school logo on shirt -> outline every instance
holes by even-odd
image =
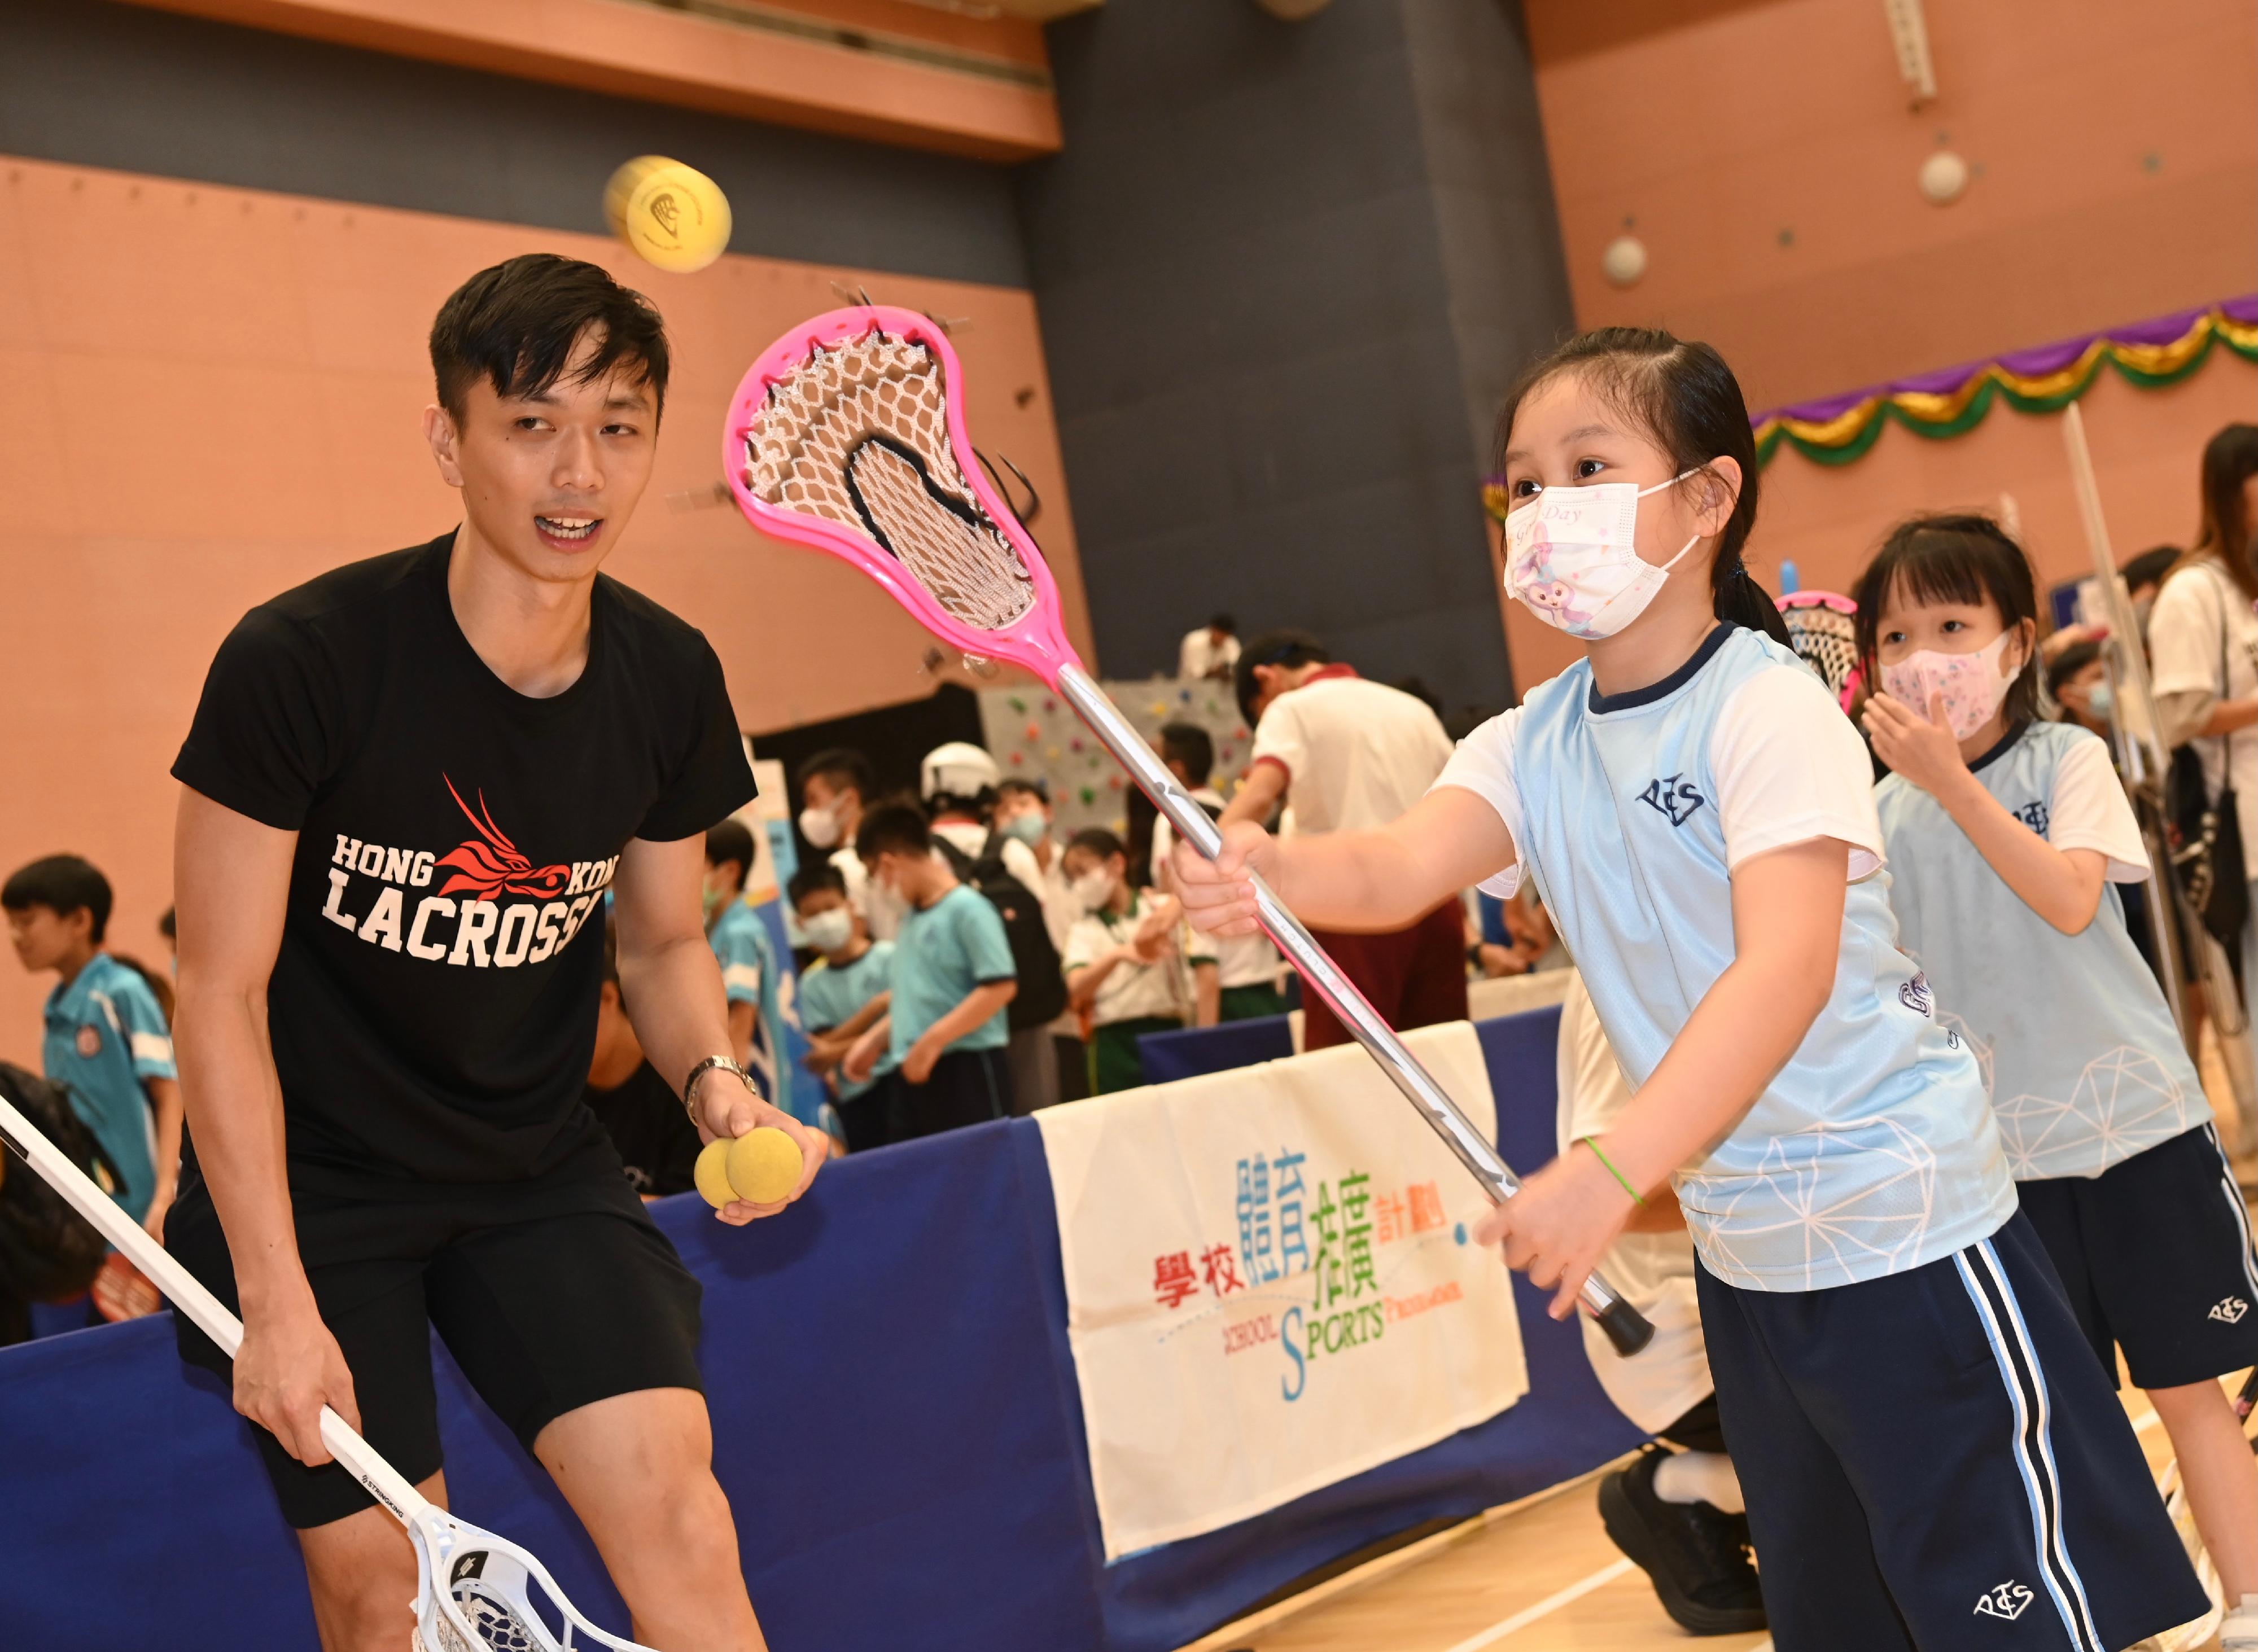
[[[2237,1324],[2248,1312],[2248,1303],[2240,1297],[2229,1296],[2212,1307],[2207,1315],[2211,1320],[2230,1324]]]
[[[2018,1619],[2034,1599],[2034,1592],[2029,1587],[2012,1580],[1994,1587],[1980,1597],[1974,1609],[1974,1615],[1990,1616],[2012,1620]]]
[[[381,845],[338,833],[328,875],[330,890],[321,915],[367,943],[424,961],[486,968],[542,962],[568,944],[599,904],[616,870],[617,859],[537,865],[501,830],[479,791],[475,813],[444,774],[442,780],[474,833],[444,854]],[[375,897],[357,915],[363,898],[351,896],[356,876],[379,883]],[[430,888],[442,868],[451,874],[435,890]]]
[[[1668,819],[1674,828],[1680,827],[1708,801],[1691,783],[1685,781],[1681,773],[1653,781],[1639,798]]]
[[[92,1059],[100,1053],[102,1047],[102,1039],[98,1029],[95,1025],[88,1024],[81,1026],[77,1031],[75,1042],[77,1053],[82,1058]]]
[[[2049,825],[2049,812],[2048,804],[2042,800],[2029,803],[2010,812],[2042,839],[2048,836]]]
[[[1900,1002],[1925,1017],[1932,1016],[1934,1003],[1933,994],[1924,973],[1918,973],[1899,989]]]

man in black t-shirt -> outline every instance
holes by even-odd
[[[306,1558],[316,1622],[327,1652],[394,1652],[408,1634],[416,1568],[407,1538],[320,1444],[317,1411],[330,1403],[433,1501],[444,1500],[428,1332],[435,1325],[474,1386],[558,1480],[593,1539],[647,1642],[748,1652],[763,1645],[743,1584],[732,1514],[710,1468],[710,1426],[694,1359],[699,1287],[648,1217],[581,1093],[593,1052],[608,889],[618,929],[618,971],[643,1047],[707,1138],[773,1124],[803,1145],[803,1192],[825,1156],[825,1138],[759,1101],[731,1059],[721,978],[700,922],[704,832],[755,791],[718,660],[699,633],[599,572],[650,477],[669,359],[657,312],[594,266],[532,255],[481,272],[447,301],[430,335],[438,400],[423,422],[442,478],[463,493],[463,524],[428,544],[340,568],[252,610],[221,646],[174,773],[184,784],[177,831],[180,1064],[192,1145],[167,1242],[245,1323],[231,1380]],[[176,1328],[184,1358],[229,1375],[222,1353],[183,1319]],[[735,1203],[720,1216],[737,1224],[783,1209]]]

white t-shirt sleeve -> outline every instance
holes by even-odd
[[[2090,734],[2070,744],[2057,762],[2048,806],[2048,840],[2057,849],[2083,848],[2100,852],[2105,858],[2105,876],[2111,882],[2138,883],[2147,879],[2150,864],[2134,812],[2112,766],[2105,741]]]
[[[1494,807],[1515,840],[1517,857],[1523,835],[1523,813],[1514,768],[1515,744],[1523,708],[1515,707],[1480,726],[1455,748],[1429,791],[1450,786],[1473,792]],[[1479,888],[1502,899],[1512,897],[1520,883],[1520,868],[1517,861],[1481,882]]]
[[[2195,691],[2219,696],[2226,691],[2219,675],[2225,653],[2222,633],[2226,620],[2219,579],[2206,570],[2191,569],[2167,581],[2156,599],[2150,615],[2148,636],[2153,693],[2162,695]]]
[[[1289,784],[1304,777],[1307,770],[1307,741],[1295,694],[1281,695],[1263,713],[1257,726],[1250,751],[1250,765],[1269,758],[1287,769]]]
[[[1084,918],[1076,922],[1069,934],[1061,965],[1062,975],[1069,975],[1090,964],[1113,945],[1111,935],[1101,922],[1094,918]]]
[[[1856,729],[1815,675],[1800,667],[1783,664],[1755,673],[1727,701],[1712,732],[1709,755],[1730,870],[1757,854],[1819,838],[1836,838],[1850,847],[1848,877],[1856,883],[1879,869],[1886,860],[1874,801],[1871,759]]]
[[[1586,989],[1578,978],[1564,1004],[1559,1030],[1559,1074],[1567,1090],[1561,1107],[1562,1131],[1561,1151],[1585,1137],[1605,1134],[1631,1099],[1632,1091],[1618,1064]]]

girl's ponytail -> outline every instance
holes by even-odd
[[[1765,634],[1786,646],[1790,636],[1775,602],[1746,570],[1743,552],[1756,516],[1760,477],[1753,433],[1742,389],[1721,356],[1708,344],[1685,342],[1659,329],[1603,328],[1576,336],[1526,370],[1501,410],[1498,446],[1505,448],[1518,405],[1536,386],[1559,372],[1575,370],[1638,421],[1671,456],[1674,472],[1706,471],[1715,458],[1731,457],[1741,473],[1734,508],[1722,531],[1709,575],[1716,618]]]

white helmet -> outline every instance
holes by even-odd
[[[920,763],[920,796],[928,803],[941,794],[970,800],[1000,783],[1001,773],[992,756],[983,747],[966,741],[949,741],[926,754]]]

